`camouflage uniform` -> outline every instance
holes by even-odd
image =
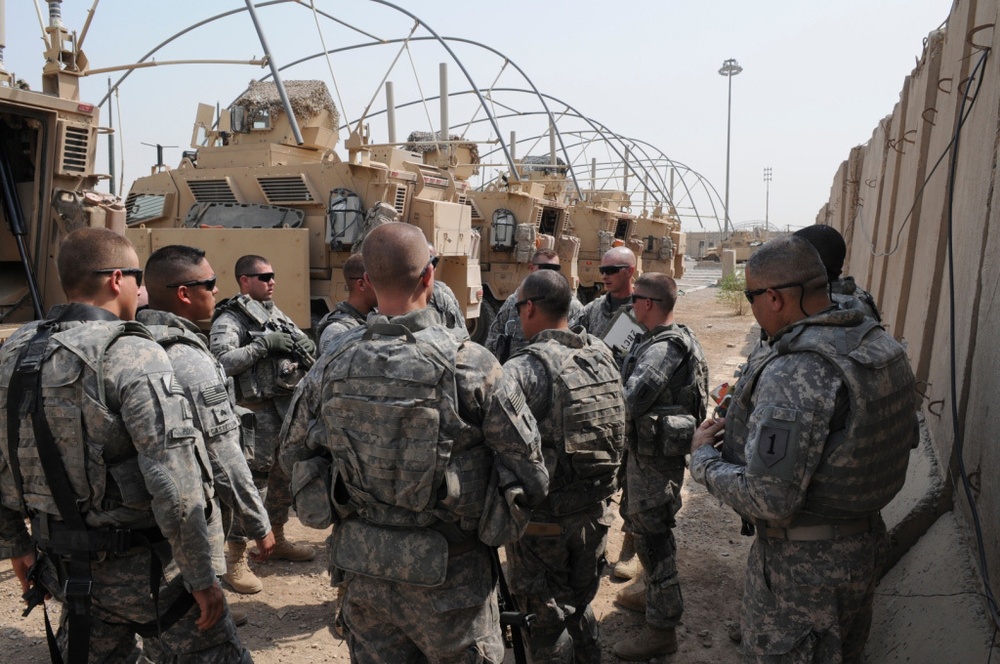
[[[319,354],[324,353],[336,337],[350,330],[364,325],[367,317],[346,301],[342,301],[337,304],[334,309],[322,318],[317,328],[319,336]]]
[[[642,335],[625,358],[622,375],[629,421],[621,511],[626,531],[634,534],[636,551],[647,573],[646,594],[646,621],[649,626],[659,629],[675,628],[679,623],[683,612],[683,601],[677,573],[676,546],[672,530],[676,524],[675,517],[681,506],[681,495],[685,466],[684,456],[689,449],[694,430],[704,418],[708,389],[708,370],[703,351],[695,336],[685,325],[671,324],[657,327]]]
[[[465,313],[464,308],[448,285],[442,281],[435,279],[433,283],[433,291],[427,306],[437,311],[441,316],[446,327],[464,332],[467,337],[467,327],[465,321]]]
[[[877,322],[881,322],[882,318],[874,299],[871,293],[857,286],[853,277],[843,277],[830,282],[831,299],[838,303],[849,303],[855,306],[860,306],[865,313]]]
[[[43,410],[87,528],[96,537],[113,529],[147,534],[160,531],[165,539],[151,545],[164,568],[156,604],[150,595],[150,547],[106,548],[91,555],[89,662],[121,661],[136,648],[135,632],[169,609],[187,587],[201,590],[212,586],[223,568],[222,531],[212,493],[209,456],[164,352],[139,324],[122,322],[102,309],[82,304],[54,306],[48,319],[56,322],[42,363]],[[45,587],[62,603],[68,601],[63,592],[69,560],[62,537],[74,532],[62,522],[39,461],[32,426],[22,422],[18,455],[24,491],[22,504],[10,459],[6,406],[0,412],[0,557],[25,555],[38,546],[54,564],[58,579],[50,578]],[[167,654],[191,662],[229,662],[252,661],[240,645],[229,611],[211,628],[203,633],[194,626],[200,612],[195,603],[177,622],[162,633],[160,644]],[[23,326],[0,348],[0,399],[5,405],[20,352],[44,323],[38,322]],[[64,659],[68,657],[67,625],[71,611],[64,608],[58,638]],[[37,543],[26,533],[22,507],[26,504]]]
[[[603,338],[606,333],[615,314],[621,309],[631,310],[630,298],[618,300],[605,293],[582,307],[575,316],[570,316],[570,327],[581,325],[593,336]]]
[[[749,555],[743,606],[743,646],[745,662],[860,662],[871,621],[873,595],[886,550],[885,526],[878,512],[903,485],[910,450],[918,439],[913,375],[902,347],[883,329],[856,309],[831,308],[781,329],[740,380],[742,387],[727,416],[724,446],[730,450],[745,449],[746,464],[727,463],[710,444],[699,448],[692,457],[691,476],[757,526],[757,536]]]
[[[529,344],[525,338],[515,306],[517,299],[517,291],[515,291],[502,304],[489,328],[488,335],[484,345],[502,363]],[[574,296],[570,301],[569,320],[573,320],[578,317],[584,306]]]
[[[227,375],[233,377],[237,385],[237,404],[255,412],[256,422],[252,454],[248,452],[248,461],[255,483],[262,498],[272,527],[283,526],[288,522],[291,503],[290,480],[275,461],[278,437],[290,397],[290,392],[272,383],[277,370],[260,370],[265,364],[275,362],[262,344],[256,343],[253,333],[259,333],[264,329],[231,308],[223,308],[213,321],[210,336],[210,348],[225,369]],[[259,302],[269,313],[272,320],[284,322],[295,330],[297,338],[306,338],[304,333],[271,301]],[[246,397],[239,387],[252,377],[260,380],[259,390],[265,394],[276,395],[271,397]],[[245,541],[249,535],[235,526],[228,539],[235,541]]]
[[[298,515],[333,509],[332,552],[354,550],[354,563],[346,563],[342,554],[333,556],[342,576],[345,586],[343,611],[353,662],[501,662],[504,656],[489,548],[518,537],[528,519],[521,502],[538,503],[549,487],[535,424],[521,392],[480,345],[461,341],[443,327],[437,312],[428,308],[391,318],[371,317],[364,338],[322,356],[297,389],[282,434],[281,463],[294,478]],[[305,496],[299,470],[319,462],[319,492]],[[397,353],[420,353],[421,360],[398,361]],[[438,570],[434,580],[425,579],[429,570]],[[414,337],[398,337],[405,327]]]
[[[597,594],[604,557],[607,531],[613,520],[608,501],[617,488],[615,480],[624,440],[625,412],[618,368],[606,346],[583,331],[545,330],[536,335],[532,343],[506,363],[504,370],[524,391],[531,412],[539,422],[543,452],[550,479],[550,494],[535,510],[525,536],[506,547],[511,589],[523,610],[535,614],[528,641],[534,664],[600,663],[601,656],[596,619],[590,604]],[[557,384],[570,373],[563,369],[569,361],[581,368],[572,390]]]
[[[205,338],[194,323],[168,312],[147,309],[137,313],[137,320],[147,327],[155,340],[165,348],[175,374],[176,381],[183,389],[193,408],[197,426],[203,435],[212,465],[215,487],[223,507],[223,522],[227,532],[234,518],[240,523],[242,532],[254,540],[264,538],[271,528],[262,500],[254,483],[241,444],[241,420],[234,410],[235,402],[230,379],[208,347]]]

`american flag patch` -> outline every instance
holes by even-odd
[[[218,384],[210,385],[202,389],[202,396],[206,405],[213,406],[224,402],[228,400],[228,393],[224,385]]]
[[[514,412],[518,412],[524,407],[525,403],[525,398],[523,394],[520,390],[516,390],[511,397],[511,404],[513,408]]]

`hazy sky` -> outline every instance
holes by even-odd
[[[622,135],[642,140],[709,179],[721,196],[725,185],[727,80],[717,72],[725,58],[736,58],[744,70],[732,80],[731,220],[736,223],[765,218],[764,167],[773,168],[768,219],[778,227],[809,225],[827,198],[834,173],[853,146],[867,141],[880,118],[890,114],[927,34],[948,18],[950,0],[619,0],[615,2],[532,0],[493,2],[458,0],[398,0],[397,5],[415,14],[440,35],[477,41],[499,51],[521,68],[539,90]],[[197,102],[227,105],[250,81],[268,71],[244,65],[161,66],[136,72],[122,86],[114,121],[125,150],[125,190],[155,162],[155,151],[141,142],[180,146],[166,151],[165,163],[175,166],[188,145]],[[92,68],[129,64],[187,25],[229,9],[245,9],[239,0],[102,0],[83,45]],[[406,51],[391,45],[339,53],[329,59],[338,85],[330,89],[346,117],[355,121],[374,96],[373,111],[385,106],[378,87],[394,57],[400,56],[389,78],[397,87],[397,104],[423,94],[438,94],[437,63],[450,59],[439,45],[414,41]],[[321,17],[319,32],[307,2],[260,8],[258,12],[275,60],[283,64],[323,50],[347,46],[372,39]],[[246,12],[189,33],[155,55],[158,62],[197,58],[249,59],[263,52]],[[32,2],[7,2],[5,66],[36,89],[40,87],[41,53],[40,29]],[[413,21],[393,8],[368,0],[315,0],[317,8],[377,38],[402,38],[409,32]],[[528,88],[510,64],[482,48],[452,41],[452,47],[479,88]],[[438,108],[435,104],[400,113],[398,135],[438,125]],[[82,82],[84,101],[98,102],[117,73],[93,75]],[[524,94],[496,92],[494,113],[526,109],[535,102]],[[319,59],[284,72],[284,78],[331,78],[325,60]],[[79,31],[92,1],[65,0],[64,24]],[[515,127],[519,140],[544,131],[522,119],[501,122],[501,137]],[[472,117],[475,107],[454,103],[449,117],[453,126]],[[470,87],[454,63],[447,74],[452,92]],[[373,141],[386,141],[385,119],[370,117]],[[493,139],[488,125],[479,122],[469,135]],[[685,219],[686,230],[698,230],[697,221]],[[532,153],[546,154],[547,140]]]

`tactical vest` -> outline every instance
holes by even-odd
[[[343,347],[328,365],[332,395],[320,408],[326,423],[333,460],[333,506],[342,519],[355,513],[372,523],[389,526],[428,526],[440,521],[457,524],[462,530],[476,530],[493,464],[491,451],[483,444],[482,430],[461,420],[454,373],[459,342],[445,329],[436,326],[414,332],[396,323],[371,322],[361,341]]]
[[[624,360],[622,372],[623,384],[627,381],[634,371],[640,356],[652,345],[658,343],[673,343],[682,349],[684,359],[678,369],[669,379],[666,386],[653,407],[633,421],[638,447],[648,453],[666,456],[682,456],[689,451],[691,440],[685,426],[685,435],[680,439],[669,424],[670,418],[681,416],[688,422],[686,416],[694,417],[696,427],[704,420],[707,414],[709,368],[703,350],[689,328],[680,324],[674,324],[635,345]]]
[[[848,393],[849,413],[845,428],[830,435],[826,442],[821,461],[810,482],[802,512],[835,519],[856,518],[872,515],[889,503],[904,483],[910,451],[918,440],[914,377],[903,348],[873,320],[867,319],[855,326],[804,325],[781,337],[753,368],[745,387],[735,401],[740,407],[727,415],[727,441],[732,427],[733,434],[745,437],[752,408],[751,399],[761,372],[775,358],[793,353],[809,352],[818,354],[838,370]]]
[[[122,336],[132,335],[150,338],[145,328],[137,323],[102,321],[98,324],[76,325],[51,333],[44,351],[44,369],[41,373],[42,408],[79,510],[90,521],[90,513],[111,511],[121,507],[148,510],[151,497],[147,490],[130,437],[121,418],[109,410],[104,400],[103,364],[107,349]],[[22,481],[22,498],[29,515],[45,514],[57,517],[61,515],[45,475],[30,417],[22,410],[17,453]],[[5,405],[10,396],[9,389],[16,362],[9,362],[0,378],[0,399]],[[83,388],[88,367],[96,372],[97,400]],[[14,341],[13,352],[18,354],[34,335],[25,335]],[[108,458],[107,449],[130,450],[122,458]],[[0,426],[9,426],[7,408],[2,408]],[[84,427],[84,411],[89,414]],[[26,393],[24,399],[33,398]]]
[[[249,402],[262,401],[290,395],[307,370],[303,363],[290,355],[275,355],[269,354],[256,362],[250,369],[234,377],[237,400],[241,402]],[[279,331],[279,324],[273,321],[269,311],[260,303],[243,294],[228,299],[218,305],[213,320],[225,312],[231,312],[245,324],[251,341],[275,331]]]
[[[538,423],[546,464],[550,477],[549,495],[537,510],[561,516],[590,508],[597,502],[609,498],[617,489],[616,480],[625,434],[625,408],[619,372],[610,351],[600,342],[583,333],[586,342],[582,348],[571,348],[553,339],[529,345],[515,355],[527,354],[537,359],[546,369],[551,387],[551,410]]]

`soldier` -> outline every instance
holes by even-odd
[[[351,255],[344,263],[343,272],[348,291],[348,299],[338,303],[333,310],[320,321],[316,332],[320,335],[320,353],[325,352],[337,337],[350,330],[364,325],[368,314],[376,308],[377,302],[374,292],[364,279],[364,268],[362,254]]]
[[[739,380],[747,386],[733,401],[725,420],[706,420],[696,431],[692,445],[692,477],[756,526],[757,535],[749,556],[743,603],[742,642],[745,662],[825,661],[860,662],[871,623],[873,594],[886,553],[886,529],[879,513],[904,483],[909,453],[918,436],[913,375],[903,348],[881,326],[858,310],[833,307],[827,292],[827,275],[813,247],[803,239],[792,236],[766,242],[746,264],[747,296],[756,319],[768,336],[769,352]],[[725,462],[713,446],[721,440],[725,448],[745,449],[745,464]]]
[[[433,291],[427,305],[440,313],[446,327],[456,330],[468,337],[468,332],[465,320],[465,313],[461,304],[450,287],[442,281],[435,279],[433,283]],[[440,259],[436,249],[432,244],[428,243],[431,258],[433,258],[435,269]]]
[[[274,538],[264,506],[254,482],[241,446],[241,424],[231,392],[231,380],[210,350],[195,321],[210,319],[215,310],[216,276],[202,249],[172,244],[157,250],[147,260],[145,275],[149,296],[149,308],[138,313],[136,319],[147,327],[155,340],[166,350],[177,380],[190,402],[211,459],[215,485],[222,504],[223,527],[228,533],[235,518],[241,526],[241,531],[256,540],[259,554],[255,559],[266,560],[274,546]]]
[[[801,228],[793,234],[808,241],[818,252],[826,270],[830,287],[831,299],[835,302],[860,307],[877,322],[881,322],[881,316],[872,294],[856,285],[853,277],[840,277],[846,255],[846,244],[841,234],[831,226],[818,224]]]
[[[56,266],[69,304],[54,306],[47,319],[21,327],[0,350],[0,399],[4,405],[0,439],[0,555],[9,556],[22,588],[40,601],[48,591],[64,605],[56,642],[66,663],[123,661],[136,655],[136,634],[159,638],[160,647],[172,662],[252,662],[250,654],[242,648],[216,576],[222,570],[222,530],[213,501],[208,455],[165,353],[133,319],[142,275],[135,249],[125,238],[106,229],[84,228],[68,234],[61,243]],[[24,517],[32,519],[31,536],[25,528]]]
[[[275,462],[278,436],[292,390],[304,374],[316,346],[274,303],[275,272],[268,261],[261,256],[247,255],[237,260],[234,271],[240,288],[240,294],[221,304],[211,327],[210,348],[235,382],[237,403],[254,412],[256,419],[253,450],[247,450],[249,465],[256,485],[264,501],[275,539],[271,558],[295,561],[310,561],[316,554],[311,546],[288,542],[284,533],[291,503],[289,479]],[[248,566],[246,550],[248,535],[236,523],[227,541],[227,571],[223,578],[236,592],[247,594],[260,592],[264,585]]]
[[[504,301],[490,326],[485,346],[502,363],[528,344],[520,325],[515,307],[518,297],[516,290]],[[528,273],[533,273],[538,270],[560,270],[560,260],[557,253],[550,249],[538,249],[532,257]],[[569,313],[570,321],[578,316],[583,307],[575,297],[571,297]]]
[[[609,500],[614,493],[625,428],[625,412],[619,370],[607,346],[584,331],[570,331],[567,318],[572,295],[567,280],[555,272],[544,270],[531,273],[520,286],[514,308],[530,344],[511,357],[503,369],[524,391],[530,411],[537,418],[550,485],[549,495],[536,509],[523,537],[506,548],[512,587],[521,608],[536,616],[528,634],[531,657],[535,664],[601,663],[597,622],[590,604],[598,590],[608,528],[613,520]]]
[[[604,287],[604,293],[584,306],[575,319],[571,319],[571,326],[582,325],[593,336],[603,338],[608,330],[613,318],[620,310],[631,311],[632,280],[635,274],[637,262],[634,253],[629,248],[621,246],[610,249],[603,255],[599,269]]]
[[[646,331],[637,341],[625,359],[622,375],[629,421],[625,459],[625,476],[621,509],[626,531],[632,534],[639,559],[646,571],[645,604],[646,627],[638,636],[616,643],[613,650],[618,657],[631,661],[640,661],[677,651],[676,626],[681,622],[683,603],[677,571],[676,546],[672,530],[680,507],[686,455],[695,429],[705,416],[708,396],[708,366],[702,349],[692,330],[674,321],[677,286],[672,278],[662,273],[644,273],[636,282],[632,296],[634,316]]]
[[[366,240],[365,275],[377,293],[380,313],[370,319],[363,337],[321,357],[297,390],[282,435],[281,462],[294,479],[296,510],[314,528],[336,523],[330,539],[331,562],[344,585],[343,615],[353,662],[500,662],[504,659],[489,546],[498,546],[520,536],[530,517],[529,506],[542,500],[549,485],[535,422],[520,390],[487,351],[443,326],[439,313],[427,307],[434,278],[434,264],[419,228],[397,222],[376,227]]]

